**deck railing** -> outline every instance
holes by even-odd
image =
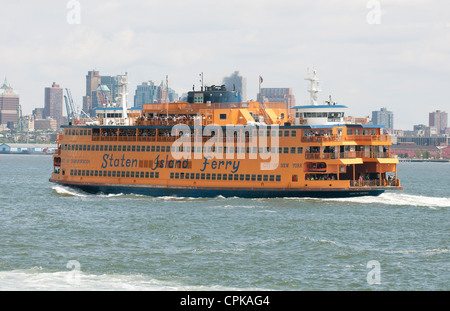
[[[337,153],[305,153],[305,159],[345,159],[366,158],[395,158],[395,153],[389,152],[373,152],[371,155],[371,151],[348,151],[344,152]]]
[[[173,126],[177,125],[182,124],[190,126],[194,126],[194,120],[134,120],[132,125],[141,126]]]
[[[383,179],[373,179],[371,180],[350,180],[350,187],[364,187],[373,186],[371,187],[378,186],[391,186],[393,187],[400,186],[400,180],[398,179],[393,179],[389,180]]]
[[[391,135],[350,135],[346,136],[336,135],[323,135],[321,136],[302,136],[301,141],[308,143],[318,143],[350,141],[354,141],[375,142],[391,142]]]
[[[308,159],[336,159],[337,157],[335,153],[305,153],[305,158]]]
[[[345,136],[345,141],[359,141],[378,142],[391,142],[391,136],[389,135],[347,135],[349,136]]]
[[[340,142],[343,140],[343,136],[337,135],[333,135],[329,136],[303,136],[301,140],[303,142]]]

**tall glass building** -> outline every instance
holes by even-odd
[[[246,78],[240,75],[239,71],[235,71],[231,76],[223,78],[223,83],[228,91],[236,91],[240,93],[241,98],[242,102],[247,100],[246,89]]]
[[[389,111],[388,112],[386,108],[381,108],[381,110],[379,111],[372,111],[372,123],[376,125],[384,125],[386,129],[394,129],[394,119],[393,112]]]
[[[136,91],[135,90],[134,103],[134,107],[137,108],[143,108],[143,104],[149,103],[153,103],[157,102],[158,98],[158,92],[159,87],[152,81],[147,81],[149,82],[144,82],[140,85],[138,85]]]

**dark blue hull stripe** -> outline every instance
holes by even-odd
[[[215,197],[219,196],[228,197],[255,198],[271,198],[294,197],[331,198],[339,198],[363,196],[377,196],[383,193],[385,190],[381,188],[376,189],[372,188],[368,189],[359,188],[355,189],[349,189],[303,190],[289,188],[275,189],[261,189],[253,188],[249,189],[229,188],[175,188],[161,187],[113,185],[91,184],[77,184],[57,182],[65,186],[76,188],[88,193],[97,194],[133,194],[157,197],[165,196],[207,198]]]

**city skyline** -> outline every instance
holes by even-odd
[[[395,128],[410,129],[414,124],[427,123],[426,115],[434,110],[450,111],[450,104],[445,93],[449,77],[450,21],[447,13],[450,9],[450,3],[443,1],[348,1],[344,2],[328,1],[230,1],[212,6],[206,1],[162,1],[122,3],[118,1],[98,1],[94,3],[81,0],[80,19],[68,19],[71,11],[63,0],[59,5],[45,1],[2,2],[2,9],[8,12],[0,22],[3,32],[0,38],[0,76],[8,78],[21,95],[21,103],[24,115],[31,114],[32,108],[43,106],[42,90],[52,80],[72,90],[76,106],[82,107],[86,72],[93,69],[108,73],[130,73],[130,90],[150,78],[159,82],[169,75],[169,85],[180,94],[200,85],[198,75],[203,71],[205,84],[217,84],[236,69],[247,79],[247,100],[257,99],[259,76],[264,77],[263,88],[292,88],[298,106],[308,102],[306,72],[308,67],[317,69],[323,91],[319,95],[319,102],[324,102],[331,95],[336,102],[348,106],[350,115],[360,117],[369,116],[371,111],[386,107],[395,114]],[[131,90],[128,101],[133,102]],[[153,18],[146,18],[150,12]],[[193,14],[200,17],[193,20]]]
[[[421,121],[412,125],[411,128],[399,128],[391,126],[394,122],[395,116],[392,111],[387,111],[387,107],[381,107],[379,110],[367,112],[367,116],[371,122],[375,122],[374,124],[382,125],[391,130],[404,130],[408,131],[426,123],[426,118],[428,117],[429,126],[437,126],[434,124],[430,124],[432,119],[432,115],[438,114],[444,116],[440,122],[440,127],[437,134],[443,134],[448,127],[447,120],[447,112],[439,110],[430,111],[427,115],[423,117]],[[59,116],[60,112],[65,117],[67,117],[67,112],[65,108],[62,104],[62,96],[64,87],[53,82],[51,87],[45,87],[44,108],[40,107],[32,107],[32,113],[23,115],[33,116],[36,110],[48,111],[44,117],[49,117],[58,122],[57,128],[60,128],[60,118],[47,114],[54,114]],[[142,103],[150,103],[153,101],[141,102],[137,105],[136,99],[137,93],[142,92],[141,88],[145,86],[153,85],[156,89],[154,96],[153,102],[161,101],[161,95],[159,89],[164,88],[162,81],[160,85],[155,84],[151,79],[143,82],[133,90],[128,89],[128,108],[141,108]],[[285,102],[289,106],[295,106],[295,97],[292,93],[292,88],[261,88],[261,91],[274,93],[274,98],[270,98],[263,92],[264,101]],[[111,79],[117,76],[101,76],[98,70],[88,71],[86,77],[86,92],[94,87],[99,89],[104,85],[100,82],[105,78]],[[50,113],[50,109],[56,109],[49,106],[56,106],[49,103],[50,94],[53,89],[57,90],[61,100],[56,100],[58,108],[56,114],[54,112]],[[11,87],[6,77],[3,87],[9,87],[19,96],[19,92]],[[170,87],[171,103],[175,100],[173,96],[179,94]],[[91,79],[93,74],[97,75],[98,82],[92,82]],[[291,98],[287,101],[286,95],[280,96],[284,92],[289,92]],[[83,109],[83,105],[76,108]],[[110,96],[108,96],[108,101],[111,102]],[[83,96],[84,101],[87,96]],[[111,91],[107,89],[108,94]],[[210,86],[205,84],[205,87]],[[245,82],[245,77],[241,77],[243,78]]]

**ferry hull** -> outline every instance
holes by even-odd
[[[131,185],[99,184],[87,183],[68,183],[50,179],[50,181],[66,186],[77,189],[93,194],[133,194],[157,197],[170,196],[179,197],[212,198],[220,196],[227,197],[254,198],[272,198],[295,197],[326,198],[343,198],[365,196],[377,196],[386,191],[382,188],[368,187],[351,189],[345,188],[334,188],[330,189],[326,188],[305,189],[301,188],[274,188],[270,189],[242,188],[222,188],[180,187],[170,187]]]

